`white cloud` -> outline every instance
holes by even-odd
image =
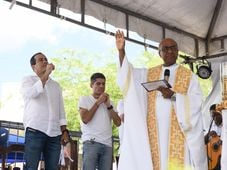
[[[23,100],[21,95],[19,91],[20,87],[20,83],[10,82],[6,83],[3,83],[0,87],[1,96],[0,97],[1,104],[0,111],[0,120],[5,120],[18,122],[22,122],[23,116]]]
[[[0,46],[1,46],[0,50],[4,50],[6,51],[10,50],[19,49],[24,45],[28,43],[32,40],[43,41],[51,45],[57,44],[59,37],[63,36],[65,32],[74,31],[72,32],[79,31],[79,27],[75,27],[75,24],[70,23],[63,20],[59,19],[27,9],[16,5],[10,11],[9,9],[10,3],[4,2],[0,2],[0,23],[1,27],[0,36]]]
[[[13,6],[12,10],[9,10],[10,3],[1,1],[0,4],[0,22],[1,26],[0,35],[0,53],[2,52],[13,51],[23,49],[23,47],[28,46],[32,42],[43,42],[49,46],[58,45],[65,35],[71,34],[74,35],[79,35],[80,38],[84,38],[85,41],[89,40],[92,37],[85,32],[87,31],[82,31],[83,27],[79,26],[76,24],[44,14],[16,5]],[[115,42],[113,37],[108,35],[102,34],[105,36],[96,36],[97,41],[105,43],[103,45],[110,48],[114,47]],[[104,23],[90,16],[86,16],[86,22],[97,27],[104,29]],[[71,12],[63,9],[60,9],[68,16],[79,17]],[[107,23],[106,28],[114,32],[118,29],[108,24]],[[42,5],[46,5],[44,2]]]

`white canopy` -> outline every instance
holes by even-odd
[[[130,37],[129,30],[136,32],[142,37],[159,43],[163,38],[168,37],[175,39],[179,46],[180,51],[197,58],[201,57],[209,59],[212,64],[213,74],[212,72],[213,89],[206,101],[204,107],[204,113],[208,112],[209,106],[214,103],[220,103],[221,97],[219,66],[221,62],[227,62],[227,56],[227,0],[38,0],[50,5],[49,11],[45,9],[41,9],[33,6],[33,0],[27,0],[27,3],[17,2],[17,4],[50,15],[61,18],[63,14],[61,14],[61,9],[64,8],[81,15],[80,21],[64,16],[65,20],[105,33],[107,30],[90,25],[86,21],[86,15],[92,16],[105,23],[112,25],[116,28],[119,28],[127,30],[126,38],[130,41],[155,48],[158,48],[151,44],[144,43],[144,41],[136,40]],[[114,36],[114,31],[109,33]],[[14,2],[11,0],[4,0],[10,2]],[[211,59],[211,58],[219,57],[215,59]]]
[[[143,42],[139,42],[130,37],[129,30],[136,32],[142,37],[153,41],[160,42],[163,38],[168,37],[175,39],[179,46],[180,51],[195,57],[206,57],[212,64],[213,73],[212,74],[213,89],[212,91],[206,100],[203,107],[204,121],[206,127],[208,127],[210,118],[209,111],[210,104],[221,102],[221,91],[219,66],[221,62],[226,62],[227,48],[227,0],[39,0],[50,4],[52,9],[51,13],[60,17],[61,14],[57,12],[58,7],[67,9],[75,13],[81,14],[81,20],[77,23],[93,29],[95,28],[86,24],[84,15],[89,15],[94,17],[117,28],[126,29],[127,31],[127,39],[141,44],[148,45]],[[99,31],[104,32],[109,31],[96,28]],[[153,49],[158,47],[150,45]],[[219,57],[216,59],[210,59],[215,57]]]
[[[145,45],[144,42],[136,40],[130,37],[129,30],[136,32],[142,37],[153,41],[160,42],[163,38],[168,37],[175,39],[179,46],[180,51],[195,57],[207,57],[212,64],[213,73],[212,74],[213,89],[211,93],[208,97],[203,108],[203,112],[207,113],[211,104],[221,102],[220,76],[219,69],[220,62],[227,62],[227,11],[227,0],[38,0],[50,4],[50,9],[49,14],[58,17],[62,17],[59,9],[64,8],[81,15],[81,21],[76,21],[66,17],[65,19],[67,20],[101,32],[110,31],[87,24],[85,15],[92,16],[105,23],[112,25],[117,28],[126,29],[127,31],[127,39],[131,41]],[[149,44],[151,48],[158,48],[150,44]],[[31,4],[27,8],[31,8]],[[210,58],[219,57],[215,59]],[[113,36],[114,32],[111,33]]]
[[[128,30],[135,31],[143,37],[154,41],[159,42],[165,37],[174,38],[179,45],[179,49],[184,52],[195,57],[207,56],[214,54],[221,54],[223,57],[223,52],[227,51],[227,0],[39,0],[59,7],[68,9],[76,13],[78,13],[92,16],[98,19],[114,26],[118,28],[122,28]]]

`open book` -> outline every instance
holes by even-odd
[[[165,80],[155,80],[157,81],[153,81],[141,83],[142,86],[149,92],[154,90],[158,90],[156,89],[161,86],[167,88],[171,88],[171,85]]]

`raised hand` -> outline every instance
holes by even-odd
[[[115,35],[116,42],[116,46],[118,50],[124,50],[125,46],[125,40],[123,31],[118,30]]]
[[[115,35],[116,42],[116,46],[118,50],[119,54],[119,58],[120,64],[121,66],[123,61],[124,60],[125,54],[125,40],[123,31],[118,30]]]

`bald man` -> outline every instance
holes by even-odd
[[[122,91],[124,96],[124,111],[125,115],[124,136],[124,141],[121,147],[121,153],[119,163],[119,170],[123,170],[127,169],[134,170],[140,170],[138,169],[149,170],[186,169],[186,168],[198,170],[207,170],[207,164],[206,151],[205,149],[201,109],[202,99],[202,92],[198,81],[196,75],[184,67],[176,64],[178,53],[178,45],[173,39],[167,38],[160,42],[159,49],[159,54],[163,61],[163,64],[149,69],[135,69],[129,62],[125,54],[125,39],[122,31],[117,31],[115,36],[116,40],[116,46],[119,53],[118,84]],[[171,86],[170,88],[160,86],[155,91],[147,92],[140,83],[164,79],[165,70],[169,71],[168,82]]]

